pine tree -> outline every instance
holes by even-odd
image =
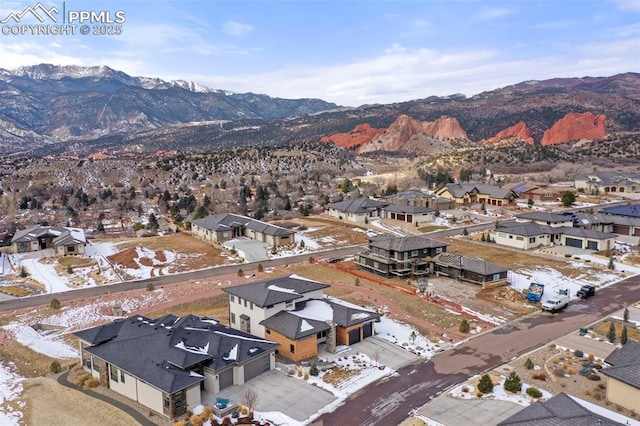
[[[627,331],[627,327],[625,324],[622,329],[620,340],[621,345],[625,345],[626,344],[628,340]]]
[[[525,365],[526,369],[530,370],[534,368],[534,364],[532,360],[529,358],[527,358],[525,362]]]
[[[470,331],[470,325],[467,319],[463,319],[459,327],[460,332],[467,333]]]
[[[628,306],[626,306],[623,314],[623,318],[624,322],[628,322],[629,318],[629,313]]]
[[[522,388],[522,383],[520,378],[515,371],[512,371],[506,379],[505,378],[504,389],[513,393],[519,393]]]
[[[614,259],[613,261],[613,256],[610,256],[608,266],[607,266],[609,270],[614,270],[615,268]]]
[[[614,322],[610,322],[609,331],[607,332],[607,336],[608,340],[612,343],[614,343],[616,339],[616,331]]]
[[[485,373],[481,378],[478,385],[478,390],[483,393],[485,394],[490,393],[493,391],[493,383],[489,375]]]

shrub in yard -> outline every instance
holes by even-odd
[[[264,270],[263,266],[260,262],[260,264],[258,264],[257,269],[258,272],[263,272]]]
[[[543,373],[538,373],[540,374],[536,374],[532,375],[532,379],[543,381],[547,381],[548,377]]]
[[[318,368],[316,363],[314,359],[311,363],[309,371],[309,374],[313,376],[318,376],[319,374]]]
[[[92,377],[91,377],[85,381],[83,387],[86,389],[94,388],[99,386],[100,382],[96,379]]]
[[[581,358],[585,355],[584,354],[583,351],[579,350],[575,350],[574,353],[575,356]]]
[[[512,371],[506,379],[505,378],[504,389],[513,393],[519,393],[522,388],[522,383],[520,378],[515,371]]]
[[[240,268],[237,272],[237,276],[240,277],[244,276],[244,271],[241,269]]]
[[[461,390],[463,393],[467,393],[469,392],[469,388],[467,386],[463,386],[461,389]]]
[[[314,264],[315,263],[315,259],[311,256],[309,258],[309,262],[310,264]]]
[[[50,367],[49,369],[51,373],[56,374],[60,372],[61,370],[61,366],[59,362],[57,361],[53,361],[52,363],[51,361]]]
[[[309,379],[309,374],[310,373],[306,372],[304,373],[304,377],[303,377],[305,381]]]
[[[604,398],[602,393],[600,392],[594,392],[593,395],[592,395],[595,400],[600,401]]]
[[[303,372],[302,368],[298,368],[297,373],[298,377],[302,377],[303,376]]]
[[[28,274],[24,266],[22,266],[20,270],[19,276],[22,278],[26,278],[28,275]]]
[[[287,375],[292,376],[295,374],[295,368],[293,367],[289,367],[287,370]]]
[[[529,358],[527,358],[524,365],[527,370],[530,370],[534,368],[534,364],[532,360]]]
[[[73,269],[71,265],[68,265],[67,268],[67,272],[68,274],[72,274],[73,273]]]
[[[628,339],[627,331],[627,327],[625,324],[622,329],[620,340],[620,342],[623,346],[624,345],[627,343]]]
[[[478,390],[484,394],[493,392],[493,383],[489,375],[485,373],[481,378],[478,385]]]
[[[590,361],[594,361],[595,357],[594,354],[589,354],[588,356],[588,360]]]
[[[182,420],[177,420],[173,422],[173,426],[185,426],[185,422]]]
[[[199,415],[193,414],[189,419],[191,426],[202,426],[202,425],[204,422],[201,416]]]
[[[611,321],[610,324],[609,329],[606,336],[610,343],[614,343],[616,339],[616,334],[615,325],[613,321]]]
[[[584,392],[583,390],[584,395],[589,396],[591,395],[591,390],[589,389],[584,389]]]
[[[589,374],[587,377],[587,379],[593,381],[597,381],[601,380],[601,379],[600,375],[596,374]]]
[[[576,369],[574,367],[570,367],[567,369],[567,373],[571,375],[576,374]]]
[[[604,390],[606,389],[606,385],[603,383],[599,383],[597,386],[599,389]]]
[[[460,324],[459,329],[460,332],[467,333],[470,331],[470,325],[467,319],[463,319]]]
[[[149,282],[150,283],[147,283],[146,287],[146,291],[154,291],[155,289],[155,287],[153,283]]]
[[[57,298],[53,298],[50,303],[50,308],[55,309],[60,309],[61,305],[59,300]]]
[[[539,398],[542,396],[542,392],[536,388],[534,387],[528,387],[526,391],[527,395],[528,395],[534,398]]]

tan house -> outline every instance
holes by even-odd
[[[277,353],[296,362],[312,358],[317,356],[319,344],[325,343],[327,351],[331,352],[338,345],[348,346],[374,335],[373,324],[382,314],[330,297],[323,295],[323,289],[330,287],[325,284],[294,275],[290,275],[223,289],[229,296],[229,305],[230,327],[252,333],[281,344]]]
[[[465,206],[469,206],[473,204],[485,204],[488,206],[507,206],[515,204],[515,200],[520,197],[516,192],[510,189],[485,184],[465,183],[450,183],[441,187],[434,192],[436,196],[455,200],[457,205]]]
[[[599,251],[608,249],[613,247],[615,242],[616,234],[597,231],[589,229],[564,226],[560,226],[542,225],[537,222],[506,222],[499,225],[491,234],[497,244],[519,249],[526,250],[534,249],[556,245],[561,245],[589,250]]]
[[[82,366],[104,386],[151,409],[159,414],[172,419],[182,416],[202,402],[202,392],[217,393],[230,386],[244,383],[266,371],[275,368],[275,354],[278,344],[225,326],[212,319],[190,315],[181,318],[173,315],[152,319],[137,315],[74,333],[79,340]]]
[[[640,342],[629,341],[625,344],[612,352],[604,361],[611,366],[601,369],[602,374],[608,376],[606,393],[607,401],[617,404],[631,410],[638,412],[640,409]]]
[[[23,230],[18,230],[11,241],[12,251],[16,253],[33,252],[51,248],[55,250],[56,255],[60,256],[84,254],[87,241],[83,230],[78,228],[59,227],[47,226],[36,226]]]
[[[389,203],[385,203],[365,197],[360,197],[358,198],[350,199],[328,205],[326,213],[329,215],[338,219],[356,223],[365,223],[372,219],[381,217],[381,210]]]
[[[193,234],[205,240],[220,244],[238,237],[246,237],[258,241],[263,242],[271,246],[281,246],[290,245],[295,243],[295,232],[288,229],[257,220],[247,217],[229,213],[217,214],[193,221],[191,224],[191,229]]]

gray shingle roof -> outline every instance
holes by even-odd
[[[208,216],[204,218],[193,221],[192,223],[200,227],[211,230],[216,232],[220,231],[231,230],[234,228],[243,227],[268,235],[278,236],[294,234],[294,231],[247,217],[242,216],[229,213],[222,213]]]
[[[391,204],[382,208],[383,210],[391,212],[401,213],[416,214],[425,214],[434,212],[434,210],[429,208],[416,206],[411,206],[396,204]]]
[[[602,209],[603,214],[604,213],[621,216],[631,217],[636,218],[640,218],[640,204],[633,204],[635,205],[619,206],[615,206]]]
[[[484,259],[467,257],[445,252],[437,255],[433,258],[433,263],[444,266],[457,268],[479,274],[485,276],[496,274],[508,271],[508,268],[485,261]]]
[[[496,230],[499,232],[503,232],[509,234],[518,235],[527,237],[548,234],[561,234],[561,228],[553,228],[549,226],[540,224],[533,222],[508,222],[506,223],[500,224]]]
[[[608,239],[617,237],[617,234],[609,233],[602,232],[583,228],[563,227],[563,234],[576,237],[596,239]]]
[[[340,202],[329,204],[328,208],[344,212],[351,213],[366,213],[372,210],[386,206],[389,203],[383,203],[379,201],[368,198],[362,197],[346,200]]]
[[[226,288],[223,290],[228,293],[249,301],[260,307],[266,307],[285,302],[303,298],[302,294],[330,287],[329,285],[292,275],[275,278],[263,281]]]
[[[487,194],[496,199],[507,199],[510,195],[517,196],[515,192],[507,188],[501,188],[496,186],[483,184],[469,183],[455,184],[457,183],[450,183],[445,185],[450,194],[457,198],[461,198],[467,193],[473,192],[474,190],[481,194]]]
[[[540,221],[553,223],[557,223],[564,222],[572,220],[572,218],[561,214],[545,212],[533,212],[517,215],[516,214],[516,218],[534,221]]]
[[[47,226],[40,226],[40,225],[17,231],[11,241],[11,243],[37,241],[40,237],[47,236],[53,237],[53,244],[56,246],[61,245],[82,244],[87,242],[83,230],[76,228],[71,228]]]
[[[387,235],[370,237],[369,247],[373,247],[391,251],[402,252],[432,248],[445,247],[449,244],[420,236],[414,236],[398,237]]]
[[[602,374],[609,376],[640,390],[640,342],[628,341],[624,346],[613,351],[604,361],[612,366],[601,370]]]
[[[165,392],[172,393],[203,381],[202,377],[190,373],[188,369],[199,364],[215,371],[221,370],[233,365],[245,363],[255,357],[269,351],[275,350],[279,344],[221,325],[217,321],[191,315],[180,318],[171,315],[154,320],[140,316],[136,316],[73,333],[78,337],[94,346],[86,347],[86,351]]]
[[[314,335],[320,332],[329,330],[329,326],[326,322],[322,321],[305,318],[292,314],[287,311],[282,311],[260,322],[266,328],[275,331],[293,340],[297,340]]]
[[[564,393],[561,393],[544,402],[537,402],[521,410],[498,424],[498,426],[524,425],[531,426],[591,426],[595,425],[608,426],[623,425],[593,412],[592,412]]]

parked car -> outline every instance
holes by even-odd
[[[560,310],[568,306],[569,302],[569,295],[556,295],[542,303],[542,310],[546,311],[555,312]]]
[[[580,288],[576,294],[579,298],[584,299],[586,299],[590,297],[595,295],[595,287],[591,285],[585,285]]]

